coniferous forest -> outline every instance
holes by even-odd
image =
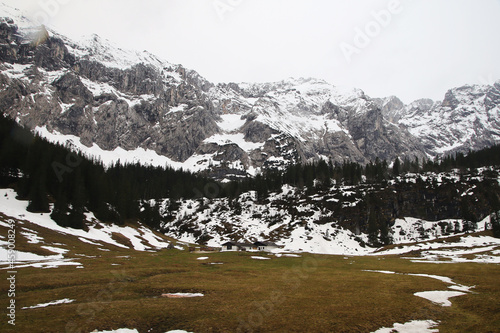
[[[75,228],[83,228],[83,214],[85,209],[92,211],[99,220],[122,224],[127,220],[140,218],[140,202],[147,199],[192,197],[194,188],[203,188],[208,179],[181,170],[133,165],[122,165],[118,163],[106,169],[99,160],[92,160],[65,147],[50,143],[20,126],[14,121],[5,117],[0,117],[0,186],[16,188],[19,199],[29,200],[28,210],[35,212],[49,212],[49,203],[54,203],[52,217],[58,224]]]
[[[183,198],[218,197],[236,198],[240,194],[251,190],[256,191],[259,200],[264,200],[269,193],[277,191],[286,184],[305,190],[310,195],[326,191],[334,184],[353,186],[361,183],[374,184],[383,184],[399,175],[424,172],[443,172],[455,169],[463,170],[485,166],[500,165],[500,145],[467,154],[458,153],[441,159],[420,161],[407,159],[388,161],[378,159],[363,166],[354,162],[334,163],[322,160],[312,163],[292,165],[285,170],[269,170],[252,178],[247,178],[222,184],[203,175],[175,169],[117,163],[106,168],[101,161],[73,152],[67,147],[51,143],[20,126],[12,119],[0,116],[0,187],[13,187],[17,192],[18,198],[29,201],[28,210],[34,212],[50,212],[50,204],[54,204],[51,216],[59,225],[76,228],[84,228],[84,211],[91,211],[100,221],[123,225],[127,220],[140,220],[154,228],[159,228],[161,221],[159,208],[145,203],[151,199],[169,198],[173,201]],[[371,194],[365,201],[369,211],[377,212],[380,208],[380,198]],[[376,220],[381,214],[369,214],[368,225],[382,231],[387,224]],[[498,210],[497,195],[491,194],[491,210]],[[216,191],[206,191],[214,187]]]

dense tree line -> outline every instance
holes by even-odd
[[[119,162],[107,169],[100,160],[92,160],[80,154],[72,152],[66,147],[50,143],[20,126],[13,120],[0,115],[0,187],[15,187],[20,199],[29,201],[28,210],[34,212],[50,212],[49,203],[55,203],[51,216],[59,225],[77,228],[84,228],[84,214],[87,209],[93,212],[97,218],[103,221],[121,224],[130,219],[141,218],[156,228],[160,224],[141,203],[148,199],[170,198],[174,199],[195,197],[195,188],[204,188],[209,181],[204,177],[180,170],[136,165],[123,165]]]
[[[376,159],[376,162],[371,162],[365,166],[355,162],[345,161],[342,163],[334,163],[330,161],[321,160],[308,163],[291,165],[284,170],[269,169],[255,177],[242,180],[224,185],[224,190],[221,196],[235,197],[239,194],[251,190],[256,190],[259,199],[265,199],[268,193],[272,192],[279,191],[283,185],[288,185],[306,190],[310,194],[329,189],[333,184],[352,186],[357,185],[364,181],[369,183],[382,182],[390,178],[390,170],[387,161]]]
[[[423,170],[425,171],[442,172],[449,171],[453,169],[470,169],[488,166],[500,165],[500,145],[493,145],[495,146],[476,151],[470,151],[466,154],[460,152],[446,156],[446,157],[432,161],[430,160],[425,161],[423,165]]]
[[[265,198],[269,192],[277,191],[285,184],[300,188],[306,188],[311,193],[320,190],[326,190],[334,184],[352,186],[364,182],[370,184],[380,184],[395,177],[410,173],[433,172],[449,172],[455,169],[461,171],[478,167],[500,165],[500,146],[496,145],[476,152],[470,151],[467,155],[460,153],[449,155],[441,159],[431,160],[424,160],[420,162],[418,158],[411,159],[407,157],[403,159],[397,158],[390,164],[385,160],[378,159],[365,165],[348,161],[341,163],[334,163],[330,161],[321,160],[309,163],[292,165],[282,171],[274,170],[268,170],[254,178],[246,179],[226,186],[223,196],[234,197],[236,193],[252,190],[257,191],[259,198]]]

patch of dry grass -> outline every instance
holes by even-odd
[[[174,250],[156,253],[140,253],[129,251],[130,258],[116,258],[117,254],[108,252],[97,258],[80,259],[85,268],[63,267],[56,269],[24,268],[18,272],[17,318],[16,332],[90,332],[97,329],[137,328],[141,332],[164,332],[174,329],[183,329],[195,332],[234,332],[238,331],[271,332],[370,332],[382,327],[417,319],[441,320],[440,332],[494,332],[500,330],[498,301],[499,291],[497,280],[500,270],[498,265],[460,264],[439,265],[414,263],[394,257],[385,258],[322,256],[305,255],[300,258],[275,258],[265,261],[252,260],[249,255],[234,253],[215,253],[210,255],[210,262],[223,262],[223,265],[207,265],[196,260],[198,255]],[[366,269],[445,275],[465,285],[476,285],[476,293],[452,299],[453,307],[444,308],[418,297],[412,296],[414,292],[429,290],[446,290],[447,285],[435,279],[405,275],[391,275],[362,271]],[[64,298],[76,299],[74,303],[35,309],[23,310],[19,308]],[[204,293],[205,297],[185,299],[165,299],[161,293],[187,292]],[[0,325],[2,331],[8,332],[9,328],[4,320]],[[1,297],[5,303],[6,289],[2,288]]]
[[[97,246],[81,242],[75,237],[51,232],[43,228],[29,225],[45,241],[44,245],[63,244],[84,268],[65,266],[55,269],[21,268],[18,272],[16,303],[17,307],[16,328],[8,326],[6,316],[0,323],[0,332],[91,332],[96,329],[136,328],[141,332],[165,332],[176,328],[194,332],[370,332],[382,327],[391,327],[394,323],[429,319],[440,321],[439,332],[500,332],[500,287],[498,283],[500,265],[472,264],[441,264],[413,263],[395,256],[380,257],[353,257],[310,255],[306,254],[299,258],[280,257],[269,260],[252,260],[249,253],[209,253],[206,261],[195,260],[201,255],[177,250],[165,250],[158,252],[138,252],[104,244],[110,251],[100,251]],[[403,273],[421,273],[447,276],[460,284],[476,286],[473,293],[451,299],[453,307],[445,308],[413,295],[417,291],[446,290],[448,285],[435,279],[405,275],[392,275],[369,272],[363,270],[387,270]],[[65,298],[75,299],[74,303],[25,310],[21,308]],[[161,294],[177,292],[203,293],[205,297],[178,299],[163,298]],[[30,252],[41,244],[29,244],[20,237],[19,248]],[[0,291],[1,304],[7,304],[7,283],[2,283]],[[77,253],[92,257],[76,257]],[[216,262],[223,265],[209,265]]]

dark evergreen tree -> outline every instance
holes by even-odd
[[[401,167],[401,171],[402,173],[406,173],[410,172],[411,168],[411,162],[408,156],[407,155],[404,159],[403,163]]]
[[[477,223],[475,216],[472,211],[471,207],[473,207],[473,202],[469,202],[469,200],[463,199],[461,202],[461,214],[464,221],[463,222],[463,227],[462,231],[467,233],[471,232],[475,232]]]
[[[50,212],[46,189],[45,180],[41,179],[38,181],[35,177],[32,181],[32,185],[28,196],[29,202],[27,209],[28,211],[33,212],[42,213],[46,213]]]
[[[62,192],[64,190],[60,189],[55,199],[56,199],[53,210],[50,216],[57,224],[63,227],[67,227],[70,226],[69,222],[68,209],[67,194]]]
[[[497,238],[500,238],[500,211],[494,211],[490,216],[490,223],[492,228],[493,236]]]
[[[392,244],[392,238],[389,231],[389,227],[387,223],[386,222],[379,219],[380,239],[380,243],[384,244],[382,245],[387,245]]]
[[[36,138],[32,148],[29,151],[27,159],[27,164],[24,171],[28,174],[27,186],[29,187],[28,198],[29,202],[27,210],[31,212],[41,212],[45,213],[50,212],[48,199],[47,196],[47,171],[49,163],[48,162],[50,157],[48,151],[43,149],[43,144],[42,139]]]
[[[367,228],[368,236],[368,242],[373,246],[378,246],[380,245],[379,238],[379,230],[377,218],[375,212],[369,211],[368,220],[368,230]]]
[[[392,171],[394,176],[399,176],[399,175],[401,171],[401,164],[399,158],[397,157],[394,162]]]
[[[453,233],[454,232],[454,228],[452,223],[450,222],[449,222],[446,227],[445,232],[446,235],[449,235]]]
[[[317,187],[320,189],[325,189],[329,188],[331,184],[330,181],[331,176],[328,164],[323,160],[320,160],[316,166],[316,173]]]
[[[83,177],[82,178],[80,169],[77,169],[76,172],[73,195],[71,201],[71,207],[69,211],[68,221],[68,225],[73,228],[78,229],[85,229],[85,222],[85,206],[87,201]]]

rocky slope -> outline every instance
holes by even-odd
[[[78,149],[99,155],[119,149],[129,151],[126,159],[159,165],[167,164],[195,171],[205,170],[217,179],[232,178],[255,174],[264,168],[280,168],[289,164],[323,158],[339,162],[346,160],[366,163],[377,158],[391,160],[397,157],[421,158],[460,149],[479,148],[499,141],[498,87],[467,87],[450,90],[442,104],[424,100],[415,102],[407,106],[396,99],[372,99],[358,89],[342,89],[317,79],[289,79],[278,82],[261,84],[234,83],[214,85],[195,72],[162,60],[147,52],[136,52],[123,50],[94,35],[78,43],[43,27],[34,28],[32,23],[18,12],[3,5],[0,16],[5,16],[0,23],[0,109],[21,123],[56,141],[68,142]],[[143,158],[144,151],[153,158]]]
[[[227,240],[242,241],[272,240],[289,250],[336,254],[365,254],[374,250],[371,244],[398,243],[408,243],[437,238],[467,231],[491,229],[489,217],[491,210],[491,195],[498,192],[498,169],[492,168],[473,169],[465,175],[457,172],[443,173],[409,174],[397,177],[385,183],[377,184],[362,184],[354,186],[336,185],[321,191],[316,190],[311,194],[310,189],[294,187],[287,185],[260,201],[256,192],[245,192],[233,198],[221,198],[171,201],[167,199],[160,203],[163,218],[162,231],[167,235],[186,242],[199,243],[217,246]],[[477,223],[469,225],[466,218]],[[154,206],[156,202],[149,203]]]
[[[500,142],[500,80],[492,85],[468,85],[448,90],[442,102],[434,102],[428,99],[418,100],[408,105],[404,105],[400,100],[395,97],[377,100],[377,104],[382,110],[385,117],[405,128],[422,143],[426,151],[431,155],[436,156],[471,150],[479,150]]]

